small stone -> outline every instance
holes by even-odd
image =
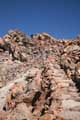
[[[49,114],[47,114],[43,115],[40,119],[41,120],[53,120],[53,115]]]
[[[0,88],[2,88],[4,86],[2,82],[0,82]]]

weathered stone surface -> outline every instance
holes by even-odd
[[[80,102],[72,100],[63,100],[62,103],[63,108],[66,109],[72,109],[72,108],[80,106]]]
[[[26,104],[22,103],[20,105],[19,103],[15,109],[15,111],[13,111],[8,115],[7,120],[12,120],[10,119],[15,120],[33,120],[33,118],[30,111],[29,112],[29,108],[27,108]]]
[[[43,115],[40,119],[41,120],[53,120],[53,116],[49,114],[47,114]]]
[[[39,34],[33,35],[30,38],[27,34],[27,36],[23,33],[18,30],[12,30],[2,38],[0,38],[0,120],[54,120],[80,120],[80,40],[76,38],[75,40],[58,40],[46,33]]]
[[[76,111],[65,110],[66,111],[64,111],[60,114],[62,118],[63,117],[64,120],[76,120],[74,119],[79,120],[80,120],[80,112]]]

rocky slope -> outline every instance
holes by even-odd
[[[30,36],[26,35],[18,30],[13,30],[15,31],[10,30],[7,35],[0,39],[0,120],[80,120],[80,38],[78,38],[71,40],[59,40],[51,36],[46,33],[32,35]]]

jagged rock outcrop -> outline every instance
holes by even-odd
[[[80,40],[78,37],[74,40],[58,40],[55,38],[46,33],[31,35],[30,37],[26,35],[18,30],[13,30],[15,31],[9,31],[7,35],[0,39],[0,120],[76,120],[80,120]]]

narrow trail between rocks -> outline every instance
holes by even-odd
[[[74,82],[73,83],[72,79],[69,79],[66,75],[63,69],[60,69],[60,66],[55,64],[55,65],[50,63],[48,64],[49,70],[46,72],[50,74],[48,74],[49,81],[50,79],[52,80],[54,92],[53,93],[53,100],[52,105],[53,103],[54,108],[52,108],[53,110],[53,112],[56,116],[56,120],[58,116],[60,118],[58,119],[69,120],[80,120],[80,94],[79,94]]]
[[[41,104],[39,110],[40,108],[40,113],[42,117],[38,120],[42,120],[46,119],[44,117],[46,113],[48,114],[52,114],[53,116],[51,120],[80,120],[80,96],[74,82],[70,79],[68,78],[63,69],[61,69],[59,65],[56,63],[52,63],[50,62],[44,65],[44,71],[43,71],[41,76],[42,78],[42,91],[44,92],[40,92],[38,91],[35,96],[36,96],[39,97],[42,93],[46,95],[44,100],[42,100],[42,104],[41,101],[38,101],[37,107]],[[15,84],[13,83],[20,82],[24,82],[27,75],[28,76],[30,72],[31,71],[27,71],[21,78],[17,79],[14,81],[7,84],[7,85],[0,89],[0,110],[4,109],[3,108],[4,102],[5,104],[7,93],[8,95],[9,89]],[[32,111],[34,111],[31,113],[37,115],[36,120],[40,117],[33,109],[36,110],[34,107],[36,101],[34,101],[35,97],[34,98],[32,101],[32,105],[33,107]],[[35,74],[37,70],[33,69],[34,73],[33,71],[32,74]],[[38,94],[38,96],[36,95]]]
[[[80,120],[80,38],[77,38],[68,40],[58,39],[46,33],[34,34],[30,36],[26,35],[22,32],[18,30],[13,30],[8,32],[4,37],[0,39],[0,93],[0,120]]]

